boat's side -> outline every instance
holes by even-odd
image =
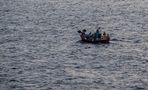
[[[93,41],[95,40],[88,40],[84,37],[81,36],[81,41],[89,43],[109,43],[110,39],[108,35],[106,38],[102,38],[99,40]]]
[[[108,36],[102,36],[100,42],[103,43],[109,43],[110,39],[110,37]]]
[[[109,43],[109,40],[101,40],[93,41],[85,40],[81,40],[81,41],[89,43]]]
[[[104,43],[109,43],[109,40],[102,40],[99,42]]]

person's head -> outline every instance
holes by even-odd
[[[98,28],[96,31],[97,32],[99,32]]]
[[[104,33],[103,31],[103,35],[106,35],[105,31]]]
[[[81,30],[84,32],[86,32],[86,29]]]

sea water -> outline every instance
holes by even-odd
[[[148,0],[0,0],[0,90],[148,90]],[[101,32],[104,31],[110,35],[111,40],[109,44],[97,44],[81,43],[79,34],[76,32],[79,30],[85,29],[88,31],[85,33],[94,32],[101,26]]]

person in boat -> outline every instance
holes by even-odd
[[[102,40],[106,40],[106,33],[104,31],[101,38]]]
[[[91,35],[91,31],[90,33],[86,35],[89,39],[90,38],[92,34]]]
[[[94,40],[93,39],[93,34],[90,32],[87,36],[87,40],[90,41]]]
[[[92,37],[91,31],[89,34],[84,33],[86,32],[86,29],[83,29],[81,34],[82,38],[82,40],[84,40],[91,41]]]
[[[101,37],[101,40],[108,40],[109,39],[109,35],[105,34],[107,33],[105,32],[104,31]]]
[[[86,33],[86,29],[83,29],[81,35],[82,40],[86,40],[86,36],[85,31]]]
[[[95,33],[95,41],[98,40],[100,40],[101,36],[101,34],[99,30],[101,28],[98,28]]]

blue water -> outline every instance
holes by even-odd
[[[148,0],[0,0],[0,90],[148,90]],[[111,39],[110,44],[95,44],[81,43],[79,35],[77,32],[78,30],[87,29],[88,33],[93,32],[99,27],[101,27],[101,31],[104,31],[110,34]]]

